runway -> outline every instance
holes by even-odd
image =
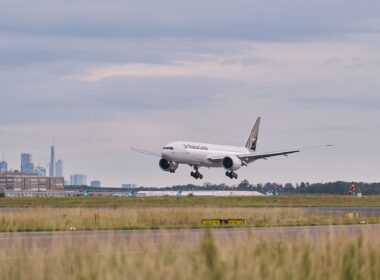
[[[268,209],[279,208],[290,209],[288,208],[294,209],[298,209],[306,211],[327,213],[325,212],[338,213],[346,213],[355,212],[359,213],[363,215],[380,215],[380,206],[310,206],[306,207],[294,206],[270,207],[259,207],[245,207],[243,208],[258,209]],[[9,213],[17,211],[19,212],[24,211],[32,211],[33,208],[27,207],[0,207],[0,213]],[[104,207],[105,209],[108,207]]]
[[[46,232],[22,232],[0,233],[0,246],[2,246],[16,240],[36,240],[45,241],[48,243],[54,240],[65,239],[79,239],[84,238],[88,239],[95,238],[112,238],[128,240],[141,238],[145,240],[149,238],[156,240],[163,238],[169,238],[173,240],[177,240],[188,239],[186,240],[196,239],[203,235],[207,229],[204,228],[200,229],[173,229],[151,230],[103,230],[81,231],[68,231]],[[318,237],[322,235],[334,233],[347,234],[358,234],[364,231],[380,231],[380,224],[372,224],[370,225],[350,225],[316,226],[273,227],[257,228],[251,227],[229,228],[215,228],[209,229],[215,237],[238,237],[242,235],[253,234],[258,237],[283,238],[290,238],[296,236],[309,235],[307,236]]]

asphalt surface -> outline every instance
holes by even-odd
[[[167,238],[180,240],[185,239],[189,240],[202,237],[207,229],[203,228],[201,229],[175,229],[153,230],[114,230],[68,231],[46,232],[12,232],[0,233],[0,246],[15,240],[39,240],[48,242],[61,239],[79,239],[84,238],[88,239],[95,238],[114,238],[127,240],[138,239],[145,239],[159,240],[162,238]],[[375,231],[380,232],[380,224],[374,224],[368,225],[365,224],[361,225],[345,225],[323,226],[304,226],[282,227],[276,227],[254,228],[250,227],[230,228],[212,228],[210,230],[215,237],[237,237],[249,234],[253,234],[258,237],[264,237],[290,238],[296,236],[309,235],[307,236],[318,237],[333,233],[358,234],[367,231]]]
[[[380,207],[374,206],[310,206],[306,207],[290,206],[283,207],[247,207],[252,208],[263,209],[267,208],[271,209],[276,208],[287,208],[298,209],[315,212],[320,212],[327,213],[325,212],[338,213],[344,213],[357,212],[364,215],[380,215]],[[24,207],[0,207],[0,213],[7,213],[17,211],[32,211],[34,208]]]

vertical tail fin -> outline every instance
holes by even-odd
[[[247,149],[255,151],[256,149],[258,136],[259,132],[259,129],[261,118],[262,117],[258,117],[253,127],[245,145],[245,146]]]

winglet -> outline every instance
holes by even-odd
[[[246,148],[250,150],[256,151],[257,142],[258,138],[259,130],[260,125],[261,117],[258,117],[253,127],[245,145]]]

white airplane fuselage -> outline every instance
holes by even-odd
[[[183,141],[178,141],[169,143],[163,147],[161,154],[166,160],[175,162],[179,164],[187,164],[195,166],[214,167],[222,167],[221,163],[217,163],[208,159],[209,157],[214,156],[222,156],[235,155],[246,154],[251,152],[250,150],[244,147],[235,146],[219,145],[204,143],[191,142]]]

